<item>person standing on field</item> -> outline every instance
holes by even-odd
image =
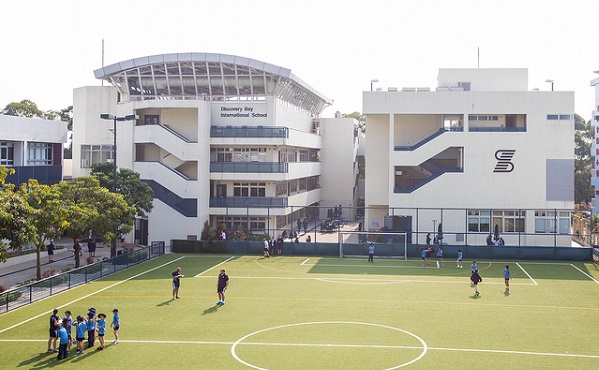
[[[375,248],[374,243],[371,242],[369,245],[369,249],[368,262],[375,262],[373,261],[375,250]]]
[[[504,273],[505,291],[506,293],[509,292],[510,288],[510,283],[509,283],[511,275],[510,268],[509,270],[509,265],[505,265]]]
[[[179,295],[180,279],[181,278],[185,276],[181,274],[181,268],[177,267],[172,273],[173,296],[173,299],[180,299]]]
[[[221,269],[217,279],[217,291],[219,300],[217,303],[217,305],[221,306],[225,304],[225,292],[229,285],[229,278],[227,274],[225,273],[225,269]]]
[[[480,294],[477,287],[480,282],[482,282],[482,279],[478,272],[477,268],[476,270],[473,270],[471,277],[471,283],[475,290],[475,295],[477,298]]]

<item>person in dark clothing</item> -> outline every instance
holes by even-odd
[[[54,262],[53,258],[55,247],[52,241],[46,247],[48,255],[49,263]]]
[[[474,269],[471,276],[471,282],[475,290],[475,295],[477,298],[480,294],[478,290],[477,286],[481,281],[482,283],[482,279],[478,272],[478,269]]]

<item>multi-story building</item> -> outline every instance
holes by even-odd
[[[324,132],[340,141],[346,138],[345,131],[350,131],[345,160],[350,163],[331,176],[355,176],[355,160],[353,120],[320,118],[321,111],[333,102],[295,76],[288,69],[246,58],[224,54],[183,53],[150,56],[121,62],[96,70],[96,77],[107,81],[113,86],[77,88],[74,93],[73,177],[85,175],[95,163],[111,161],[113,157],[113,121],[99,119],[101,114],[112,114],[117,116],[138,115],[136,121],[118,121],[116,125],[117,166],[136,170],[155,192],[154,209],[146,220],[138,221],[136,242],[147,243],[143,230],[149,230],[149,240],[198,239],[206,221],[210,226],[273,234],[304,217],[314,220],[320,217],[317,207],[323,201],[321,188],[323,167],[321,156]],[[353,205],[354,179],[325,180],[350,190],[337,192],[330,201]]]
[[[386,91],[364,92],[363,105],[367,128],[365,197],[366,201],[366,227],[373,229],[385,226],[386,216],[399,216],[399,229],[412,232],[415,242],[424,243],[427,232],[436,235],[441,231],[442,241],[451,245],[485,245],[490,234],[494,240],[499,235],[507,245],[570,245],[570,214],[574,206],[574,92],[528,90],[528,69],[440,69],[438,77],[438,86],[435,92],[427,88],[390,88]]]
[[[67,122],[4,115],[0,115],[0,165],[14,169],[16,171],[7,177],[6,182],[16,184],[26,183],[30,179],[35,179],[41,184],[52,184],[63,180],[63,146],[67,141]]]

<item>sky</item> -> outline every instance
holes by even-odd
[[[599,67],[598,0],[477,0],[390,0],[386,1],[308,0],[229,0],[225,1],[185,0],[156,1],[152,0],[104,0],[100,2],[85,0],[22,0],[8,2],[2,6],[3,19],[0,23],[0,107],[25,99],[33,100],[41,110],[60,109],[72,105],[73,88],[102,85],[92,72],[102,66],[102,39],[105,45],[104,65],[150,55],[184,52],[199,52],[229,54],[255,59],[290,69],[293,74],[335,102],[321,116],[330,117],[337,111],[348,113],[362,110],[362,92],[370,89],[371,79],[378,79],[373,88],[404,87],[437,87],[438,68],[528,68],[529,89],[551,90],[547,79],[553,79],[555,91],[575,91],[575,112],[589,120],[594,106],[594,90],[589,84]]]

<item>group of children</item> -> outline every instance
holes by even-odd
[[[106,316],[103,312],[96,316],[96,311],[93,307],[88,310],[87,318],[79,314],[74,320],[69,310],[65,310],[65,316],[61,319],[58,314],[60,310],[54,309],[50,319],[50,337],[48,341],[48,352],[53,353],[58,353],[58,359],[67,358],[71,348],[73,339],[72,334],[72,328],[75,327],[75,336],[77,348],[77,355],[84,354],[84,346],[85,334],[87,331],[88,339],[87,349],[95,345],[96,332],[100,343],[97,349],[104,350],[104,338],[106,327]],[[118,344],[118,331],[120,327],[120,319],[117,308],[113,309],[113,319],[110,325],[114,331],[114,344]],[[55,349],[58,341],[59,349]]]
[[[471,265],[471,283],[475,290],[475,296],[478,297],[480,296],[480,292],[478,290],[478,284],[483,281],[481,276],[480,276],[476,261],[473,261]],[[511,276],[510,268],[508,264],[506,264],[503,272],[505,288],[505,293],[508,294],[510,289],[510,285],[509,283]],[[458,268],[461,268],[461,259],[458,259],[458,264],[459,264]]]
[[[430,246],[425,247],[427,248],[423,247],[422,246],[421,251],[422,263],[423,261],[422,267],[426,267],[430,260],[431,255],[436,251]],[[438,269],[439,268],[444,266],[443,261],[443,248],[439,247],[436,254],[437,260],[436,264]]]

